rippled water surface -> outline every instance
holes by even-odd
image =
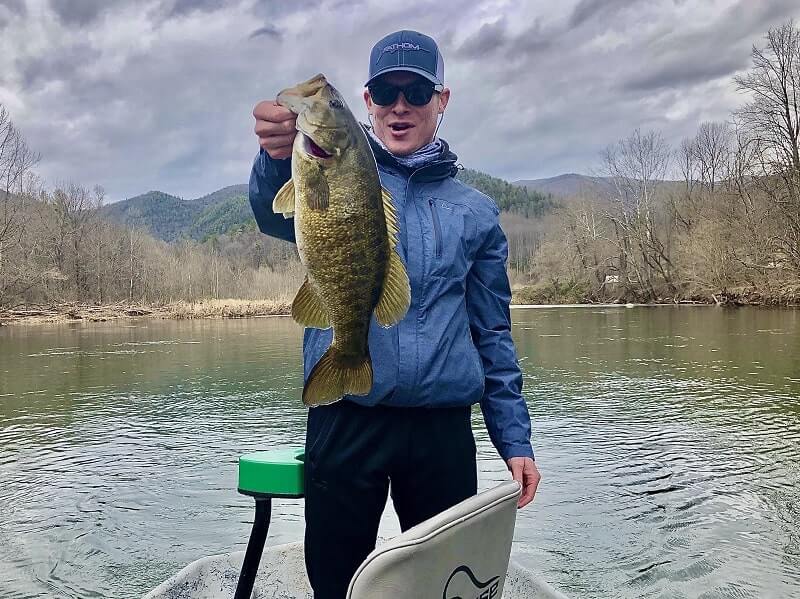
[[[573,598],[617,597],[632,598],[800,597],[800,312],[785,309],[615,308],[515,309],[514,331],[525,376],[525,392],[534,421],[534,442],[543,479],[535,504],[519,513],[515,542],[516,558]],[[236,461],[239,453],[303,441],[305,411],[300,406],[300,328],[285,318],[232,321],[152,322],[0,328],[0,597],[138,597],[187,563],[201,556],[244,549],[252,516],[251,500],[236,493]],[[276,502],[269,543],[289,542],[303,537],[302,502]],[[489,442],[478,410],[474,414],[483,489],[508,476]],[[387,509],[380,533],[389,537],[399,530],[395,516]]]

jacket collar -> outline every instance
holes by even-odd
[[[455,176],[459,169],[456,165],[458,159],[456,154],[450,150],[446,141],[442,140],[442,150],[438,158],[429,164],[413,171],[410,170],[398,162],[392,154],[382,147],[367,132],[367,137],[376,160],[379,166],[388,167],[410,175],[414,173],[421,173],[414,179],[429,181],[435,181]],[[364,124],[365,129],[369,128]]]

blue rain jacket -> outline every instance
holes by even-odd
[[[397,162],[389,152],[372,143],[383,186],[391,193],[397,209],[399,230],[398,251],[406,267],[411,285],[411,304],[406,316],[395,326],[384,328],[373,321],[368,335],[374,375],[372,391],[366,396],[349,396],[345,399],[367,406],[379,404],[402,407],[447,407],[480,404],[491,440],[503,459],[521,456],[534,457],[530,442],[530,416],[521,393],[522,377],[512,339],[509,305],[511,294],[506,270],[507,242],[499,224],[498,209],[490,198],[455,179],[457,157],[445,146],[438,161],[411,172]],[[272,211],[272,202],[278,190],[291,176],[290,159],[274,160],[262,149],[254,163],[249,184],[249,199],[259,228],[266,234],[295,242],[294,221]],[[306,378],[332,341],[332,329],[304,329],[304,372]]]

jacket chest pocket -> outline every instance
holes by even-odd
[[[471,213],[467,208],[435,197],[425,197],[424,202],[428,232],[425,240],[427,273],[432,277],[464,280],[471,262],[469,254],[470,240],[474,233],[472,224]]]

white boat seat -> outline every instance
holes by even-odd
[[[468,599],[497,599],[501,597],[508,568],[517,508],[521,487],[516,481],[510,481],[472,497],[402,533],[375,549],[366,559],[353,576],[347,594],[348,599]]]

